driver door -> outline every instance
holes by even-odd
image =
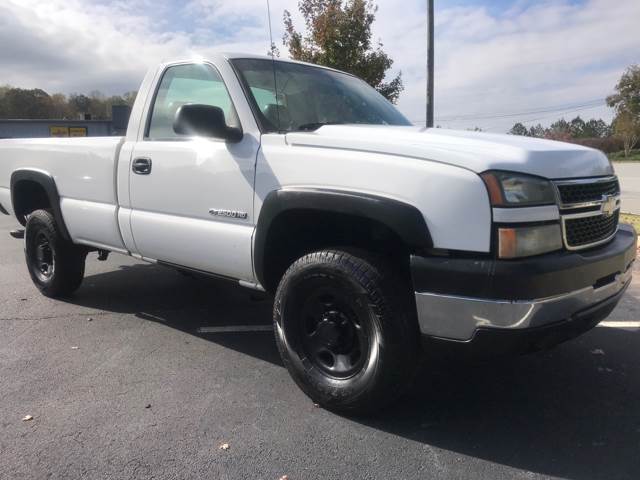
[[[212,65],[201,63],[187,63],[168,66],[163,73],[151,104],[143,140],[135,143],[130,170],[131,230],[136,249],[143,257],[172,265],[181,266],[238,279],[252,278],[251,254],[253,183],[258,144],[249,134],[236,144],[213,138],[197,138],[176,134],[173,129],[173,121],[177,109],[184,104],[205,104],[219,107],[224,111],[226,123],[230,126],[241,126],[232,101],[221,76]]]

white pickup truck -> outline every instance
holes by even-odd
[[[25,251],[29,274],[45,296],[70,296],[81,284],[87,252],[117,252],[178,269],[215,275],[275,295],[273,316],[276,339],[283,361],[295,381],[315,402],[334,410],[361,412],[378,408],[398,396],[410,381],[423,352],[442,343],[499,354],[547,348],[590,329],[610,313],[629,284],[637,239],[633,228],[618,223],[620,189],[611,164],[601,152],[575,145],[513,136],[417,128],[366,83],[351,75],[318,66],[249,55],[220,54],[207,59],[166,62],[148,72],[140,88],[125,137],[15,140],[0,140],[0,210],[25,225]]]

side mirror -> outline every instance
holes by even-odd
[[[201,104],[186,104],[179,107],[175,115],[173,126],[175,133],[185,135],[190,135],[225,139],[231,142],[239,142],[243,136],[243,131],[239,128],[229,127],[226,123],[223,110],[219,107]]]

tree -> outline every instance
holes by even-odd
[[[550,125],[550,126],[545,132],[545,137],[552,140],[563,141],[569,141],[572,137],[570,124],[563,118]]]
[[[106,96],[98,90],[92,91],[88,96],[81,94],[72,94],[68,97],[60,92],[51,95],[40,89],[27,90],[13,87],[9,85],[0,86],[0,118],[45,119],[76,119],[89,112],[94,119],[107,119],[111,118],[112,105],[127,105],[131,107],[135,100],[137,92],[133,91],[127,92],[123,95]]]
[[[611,134],[613,128],[601,119],[591,119],[586,122],[579,116],[568,122],[563,119],[558,120],[545,129],[540,123],[527,129],[523,124],[519,122],[514,125],[508,133],[515,135],[519,135],[540,138],[547,138],[557,140],[567,141],[581,139],[608,138]]]
[[[634,115],[640,115],[640,65],[632,65],[624,72],[615,88],[616,93],[607,97],[606,101],[609,106],[615,108],[617,112],[626,111]]]
[[[391,67],[394,61],[382,50],[383,44],[379,41],[373,46],[371,39],[371,28],[378,7],[370,0],[299,0],[298,7],[305,21],[306,33],[300,33],[294,26],[290,12],[285,10],[284,14],[285,34],[282,43],[288,47],[290,56],[295,59],[331,67],[351,73],[363,79],[392,102],[396,102],[403,88],[401,73],[385,83],[386,73]]]
[[[0,87],[0,118],[7,118],[7,107],[5,98],[6,94],[12,87],[8,85],[3,85],[1,86]]]
[[[82,94],[71,94],[68,101],[69,105],[74,113],[81,115],[89,113],[91,102],[90,98]]]
[[[640,136],[640,65],[632,65],[624,72],[615,88],[616,93],[607,98],[607,104],[615,109],[616,113],[613,124],[615,133],[623,139],[625,157],[629,155],[630,151],[634,148]]]
[[[592,119],[585,123],[584,130],[584,138],[605,138],[611,135],[611,127],[605,122],[601,119]]]
[[[125,92],[122,97],[126,105],[130,106],[128,107],[133,107],[133,105],[137,96],[138,91],[128,91],[130,92]]]
[[[542,138],[545,136],[546,132],[544,128],[539,122],[537,125],[530,127],[529,132],[529,136],[538,138]]]
[[[53,107],[51,97],[44,91],[40,89],[32,89],[8,88],[2,97],[3,106],[0,110],[5,118],[13,118],[36,119],[51,118],[53,111]]]
[[[92,119],[107,119],[110,115],[105,95],[101,92],[97,90],[94,90],[89,93],[89,106],[88,113],[90,113]]]
[[[575,117],[569,124],[569,131],[572,138],[585,138],[585,128],[586,124],[583,119],[579,116]]]
[[[529,130],[522,123],[518,122],[511,129],[508,133],[513,135],[528,136],[529,136]]]
[[[67,119],[72,117],[73,113],[68,103],[67,99],[65,95],[60,93],[55,94],[51,95],[52,107],[52,118],[59,119]]]
[[[629,112],[625,111],[621,111],[614,120],[614,132],[621,137],[623,141],[624,155],[628,157],[640,138],[640,119]]]

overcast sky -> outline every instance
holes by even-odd
[[[564,115],[567,119],[575,116],[612,118],[603,102],[628,64],[640,63],[640,0],[559,0],[541,1],[519,0],[436,0],[436,61],[435,118],[438,125],[457,128],[479,127],[498,132],[508,130],[515,121],[546,124]],[[98,89],[110,95],[136,89],[146,69],[160,60],[218,50],[265,54],[269,47],[266,0],[1,0],[0,13],[0,83],[28,88],[41,87],[49,92],[84,93]],[[426,0],[380,0],[374,32],[395,62],[394,71],[402,70],[405,87],[397,106],[414,123],[424,123],[426,35]],[[287,50],[281,46],[283,9],[296,10],[297,0],[271,0],[274,37],[284,57]]]

